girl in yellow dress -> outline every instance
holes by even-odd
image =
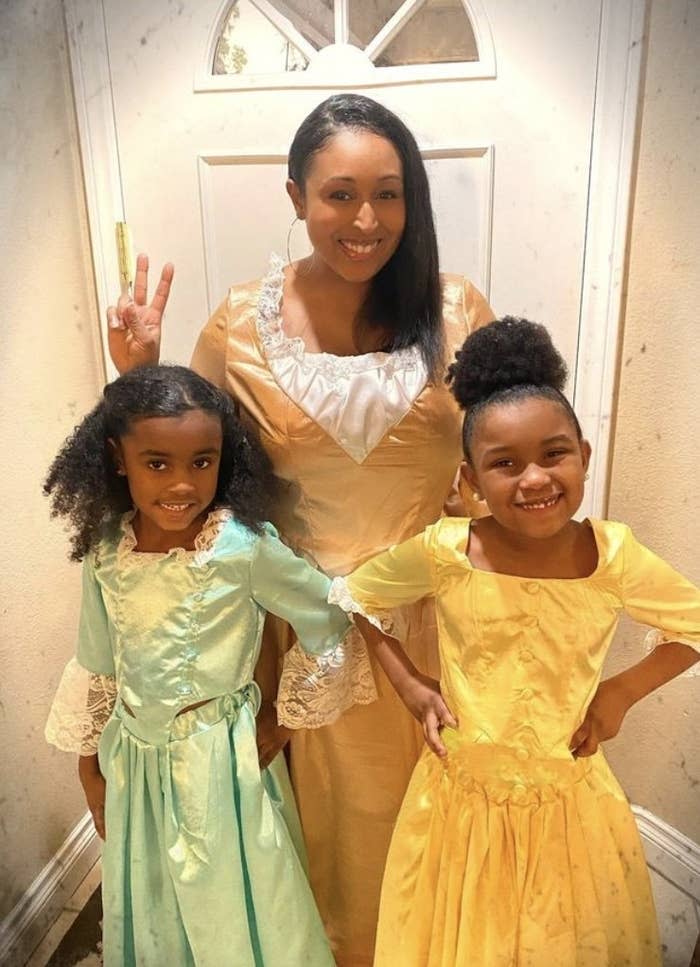
[[[492,515],[478,520],[445,518],[334,582],[330,599],[387,627],[387,611],[425,597],[435,597],[441,660],[440,685],[419,674],[396,643],[383,638],[376,652],[405,704],[422,722],[429,745],[416,766],[393,835],[382,890],[375,967],[593,967],[661,964],[656,922],[644,856],[631,810],[597,743],[616,735],[630,706],[695,663],[700,649],[700,594],[694,586],[637,541],[627,526],[613,521],[572,519],[581,504],[590,448],[562,391],[567,369],[542,326],[508,317],[471,334],[450,370],[453,394],[467,412],[463,432],[465,480],[487,502]],[[622,610],[659,630],[657,648],[633,668],[600,683],[602,666]]]

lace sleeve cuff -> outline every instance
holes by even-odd
[[[310,655],[296,642],[285,656],[276,705],[279,723],[291,729],[318,728],[332,723],[346,710],[356,704],[369,704],[378,698],[369,658],[364,641],[355,628],[350,628],[343,640],[330,652],[324,655]]]
[[[656,629],[651,629],[644,638],[644,644],[647,654],[651,653],[657,646],[665,642],[678,642],[692,648],[697,652],[700,652],[700,643],[682,637],[671,633],[666,633]],[[700,677],[700,661],[682,673],[681,677]]]
[[[117,692],[115,677],[108,675],[90,673],[73,658],[68,663],[64,671],[45,726],[45,737],[49,743],[64,751],[77,753],[82,756],[96,754],[99,739],[114,707]]]
[[[337,577],[332,580],[328,595],[328,602],[337,605],[350,615],[360,614],[375,627],[379,630],[393,637],[399,637],[400,631],[396,619],[396,615],[393,611],[376,609],[370,613],[354,600],[349,589],[346,579],[342,577]]]

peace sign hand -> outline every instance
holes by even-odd
[[[120,375],[138,366],[158,363],[160,354],[161,326],[162,316],[167,303],[174,272],[174,264],[168,263],[163,267],[158,285],[151,303],[147,304],[147,293],[149,260],[146,254],[140,253],[137,258],[133,299],[123,295],[119,300],[116,307],[110,306],[107,311],[109,353]]]

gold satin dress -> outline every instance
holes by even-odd
[[[435,597],[440,648],[441,689],[459,727],[442,732],[449,754],[442,760],[425,748],[413,774],[392,838],[382,892],[375,967],[661,967],[657,927],[644,855],[633,814],[602,753],[575,760],[567,747],[597,688],[603,664],[621,612],[659,629],[658,640],[679,640],[700,651],[700,591],[640,543],[624,524],[591,520],[600,556],[594,574],[582,579],[532,579],[477,570],[468,561],[469,520],[446,517],[425,532],[366,563],[337,586],[347,608],[373,616],[428,596]]]
[[[285,496],[273,521],[288,544],[331,576],[347,574],[374,554],[416,534],[440,517],[461,460],[461,414],[443,382],[428,385],[420,354],[414,349],[349,357],[305,353],[302,340],[285,337],[281,324],[282,264],[275,260],[266,279],[235,287],[201,333],[191,366],[235,397],[256,426],[277,473],[287,484]],[[311,883],[338,963],[346,967],[372,964],[381,880],[394,822],[410,776],[422,747],[422,734],[376,664],[373,668],[379,699],[372,704],[353,707],[331,726],[295,733],[291,743],[291,773],[309,856]],[[473,329],[494,319],[488,304],[468,280],[444,276],[443,303],[449,358]],[[403,609],[405,645],[417,667],[437,675],[437,642],[432,604],[422,603]],[[291,631],[279,626],[275,629],[281,654],[292,645]],[[272,697],[276,689],[261,682],[263,691]]]

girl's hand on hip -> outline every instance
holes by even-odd
[[[264,769],[268,767],[276,756],[282,751],[291,738],[292,730],[278,724],[276,711],[272,703],[264,701],[261,705],[256,722],[256,738],[260,768]]]
[[[108,340],[110,355],[117,370],[122,374],[138,366],[159,363],[162,317],[167,303],[175,268],[170,262],[164,266],[152,301],[148,305],[147,296],[149,262],[147,254],[139,254],[137,258],[133,298],[122,296],[116,305],[107,308]]]
[[[587,710],[583,722],[573,735],[569,747],[574,757],[584,757],[593,755],[598,749],[599,743],[614,737],[618,734],[625,716],[631,705],[629,698],[619,683],[612,679],[607,681],[601,682]]]
[[[440,730],[446,726],[457,727],[457,722],[447,706],[441,694],[439,682],[417,672],[401,689],[401,698],[410,712],[421,724],[427,745],[438,757],[445,757],[448,753],[440,737]]]
[[[88,807],[91,813],[96,831],[101,839],[105,839],[106,832],[105,827],[105,807],[106,785],[105,780],[100,771],[96,755],[80,756],[78,771]]]

